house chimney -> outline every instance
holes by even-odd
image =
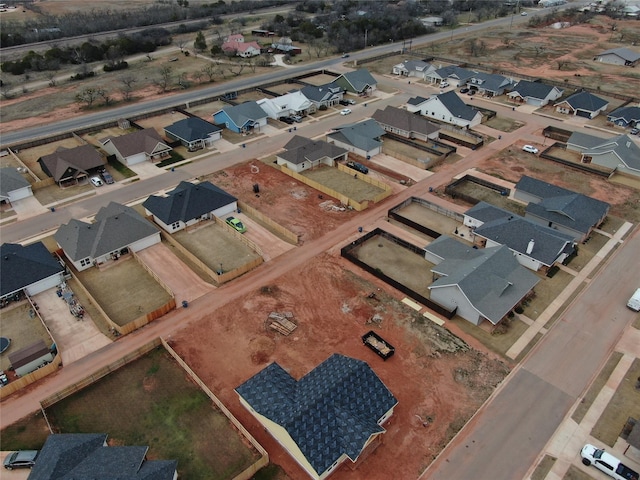
[[[526,251],[526,254],[529,255],[531,254],[535,244],[534,238],[533,240],[532,238],[528,244]]]

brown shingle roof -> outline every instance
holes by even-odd
[[[425,118],[421,116],[393,106],[388,106],[383,110],[376,110],[372,117],[382,125],[388,125],[404,131],[415,132],[426,135],[432,134],[440,130],[436,125],[430,122]]]
[[[143,152],[150,155],[154,152],[159,143],[166,145],[154,128],[147,128],[129,134],[115,137],[109,137],[100,141],[103,144],[110,140],[123,157],[128,157]]]
[[[82,172],[87,173],[88,170],[105,165],[106,162],[103,156],[91,144],[88,144],[73,148],[68,148],[60,147],[52,154],[41,157],[38,161],[43,164],[57,183],[69,169],[76,170],[73,174],[68,176],[76,176],[78,172]]]

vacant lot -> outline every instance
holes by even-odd
[[[79,279],[114,323],[123,326],[137,318],[155,310],[166,304],[171,298],[168,292],[162,288],[152,276],[132,257],[121,257],[119,260],[101,269],[95,268],[90,268],[81,272],[75,272]]]
[[[336,169],[338,168],[321,165],[312,169],[303,171],[302,175],[358,202],[373,199],[385,191],[381,188],[357,179],[355,170],[353,175]]]
[[[240,435],[224,414],[215,407],[207,395],[200,390],[165,350],[158,348],[137,360],[119,369],[86,388],[48,408],[47,414],[55,432],[66,433],[107,432],[109,436],[109,445],[149,445],[148,459],[178,459],[178,475],[182,478],[207,480],[214,479],[231,479],[257,460],[260,456]]]
[[[333,474],[335,479],[416,478],[453,435],[461,428],[508,371],[507,366],[487,355],[471,349],[449,332],[427,321],[386,292],[385,285],[374,280],[369,281],[352,272],[353,265],[331,254],[322,254],[301,267],[229,305],[223,307],[173,335],[171,344],[203,380],[222,400],[292,478],[302,478],[303,473],[295,463],[240,404],[234,389],[271,362],[276,361],[298,379],[335,352],[366,360],[400,402],[387,426],[383,444],[355,471],[343,467]],[[373,328],[396,348],[396,355],[385,363],[362,344],[360,336]],[[285,337],[267,328],[266,318],[273,311],[291,311],[298,326],[292,335]],[[368,292],[376,291],[376,299],[368,298]],[[375,314],[381,320],[369,323]],[[222,369],[211,368],[212,365],[225,365]]]
[[[341,210],[327,208],[331,205],[338,206],[339,202],[284,174],[270,164],[266,164],[258,160],[254,160],[207,175],[203,180],[208,180],[229,193],[239,198],[279,224],[298,234],[300,243],[317,238],[352,218],[358,213],[350,209]],[[260,189],[259,195],[248,194],[253,191],[253,184],[258,184]]]

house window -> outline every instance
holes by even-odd
[[[80,265],[83,267],[90,265],[90,263],[91,263],[89,258],[85,258],[80,261]]]
[[[175,230],[179,228],[180,224],[179,222],[174,222],[171,226],[172,230]]]

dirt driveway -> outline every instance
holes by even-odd
[[[209,292],[213,291],[216,287],[204,281],[177,257],[172,252],[164,243],[159,243],[136,253],[142,260],[172,291],[179,306],[185,300],[189,302],[194,300]]]

